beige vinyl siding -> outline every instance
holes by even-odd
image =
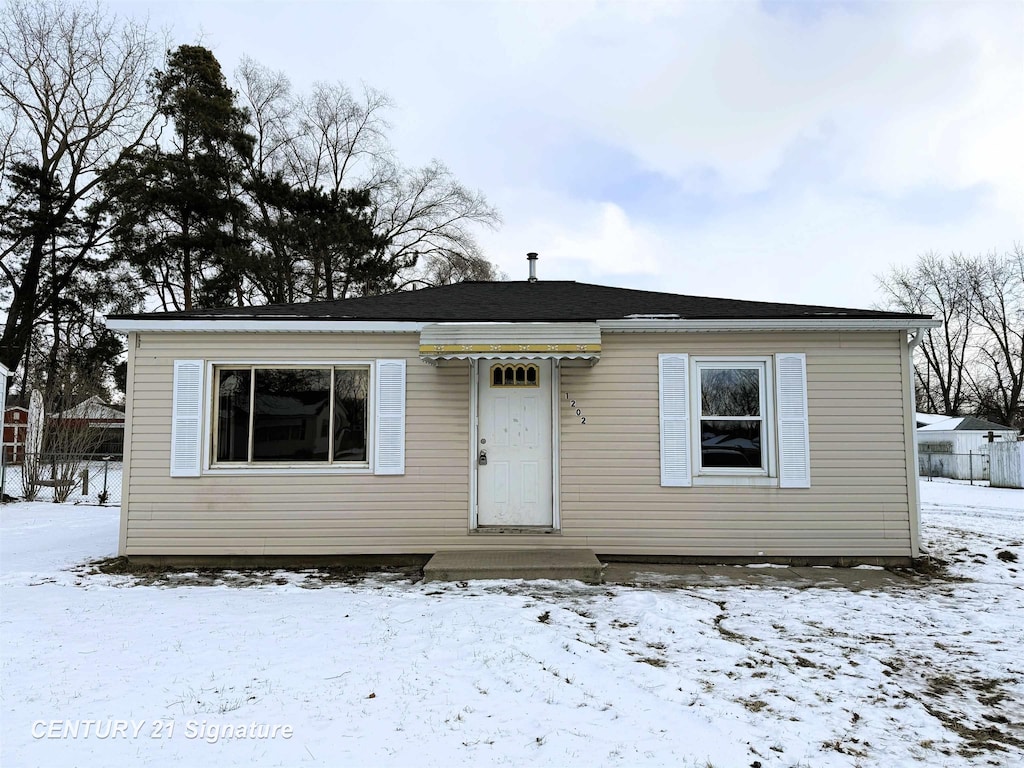
[[[561,423],[561,511],[563,531],[582,537],[590,549],[607,554],[722,556],[843,556],[908,557],[911,553],[904,415],[903,335],[897,332],[852,333],[604,334],[602,360],[594,369],[564,368],[560,384],[586,416],[585,425],[563,404]],[[661,487],[658,430],[658,353],[685,353],[694,356],[767,355],[777,352],[803,352],[807,356],[808,406],[810,428],[811,488],[801,489],[723,486]]]
[[[307,555],[430,553],[442,548],[580,546],[611,554],[734,556],[907,556],[911,554],[904,411],[903,333],[870,333],[740,333],[604,334],[602,359],[595,367],[561,368],[560,405],[560,535],[477,535],[469,532],[470,376],[466,364],[433,367],[418,360],[418,334],[142,333],[130,359],[131,392],[122,553],[129,555]],[[363,474],[235,475],[170,478],[169,469],[172,368],[175,358],[225,362],[325,362],[403,358],[407,360],[406,473],[398,477]],[[768,355],[778,352],[805,352],[807,359],[811,452],[811,489],[714,487],[664,488],[660,486],[658,407],[658,353],[685,352],[692,355]],[[588,422],[582,426],[564,400],[564,392],[576,399]]]
[[[432,551],[442,542],[466,536],[468,525],[469,375],[467,367],[431,367],[418,360],[418,334],[363,335],[219,333],[142,333],[133,361],[132,423],[124,553],[131,555],[422,553]],[[219,362],[340,362],[406,358],[407,364],[406,435],[406,474],[379,477],[372,474],[261,474],[257,471],[231,475],[206,474],[197,478],[169,477],[172,361],[187,358]]]

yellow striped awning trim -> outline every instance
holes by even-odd
[[[421,355],[441,355],[467,353],[472,354],[499,353],[503,354],[558,353],[592,353],[599,354],[601,350],[601,344],[576,344],[542,343],[540,344],[421,344],[419,350]]]

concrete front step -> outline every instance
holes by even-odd
[[[593,551],[585,549],[545,549],[522,550],[482,549],[443,551],[436,553],[423,568],[424,581],[460,581],[476,579],[574,579],[590,583],[601,583],[602,565]]]

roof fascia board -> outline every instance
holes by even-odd
[[[106,326],[111,330],[122,332],[223,332],[328,333],[419,333],[426,324],[420,322],[333,320],[254,320],[232,319],[220,320],[208,318],[198,319],[120,319],[106,318]]]
[[[617,332],[667,332],[758,331],[908,330],[939,327],[941,322],[933,319],[865,318],[779,319],[690,319],[624,319],[598,320],[597,324],[602,331]],[[320,320],[184,319],[128,319],[106,318],[106,326],[111,330],[122,332],[251,332],[340,333],[418,333],[429,325],[442,325],[437,323],[398,321]],[[492,323],[452,322],[443,325],[505,325],[512,326],[526,323],[496,322]],[[556,326],[562,323],[538,323],[531,324]]]
[[[597,320],[602,331],[615,332],[664,332],[765,331],[866,331],[913,330],[919,328],[932,328],[940,326],[941,322],[933,319],[871,318],[840,318],[831,317],[818,319],[672,319],[629,319]]]
[[[537,326],[554,329],[561,329],[571,326],[597,326],[596,321],[579,321],[575,320],[565,321],[534,321],[439,321],[426,323],[425,326],[433,328],[437,327],[450,328],[505,328],[512,329],[527,326]]]

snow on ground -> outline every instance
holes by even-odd
[[[922,482],[922,512],[925,539],[934,554],[950,561],[951,571],[955,574],[983,581],[1009,579],[1019,581],[1018,586],[1024,588],[1024,556],[1017,564],[1003,562],[994,557],[1003,540],[1013,545],[1009,548],[1019,554],[1024,534],[1024,490],[972,486],[966,481],[937,479]]]
[[[80,563],[115,554],[118,522],[115,509],[24,502],[0,507],[0,760],[3,766],[400,766],[520,765],[557,766],[949,766],[1024,765],[1024,492],[936,482],[922,484],[924,547],[950,563],[951,578],[907,580],[906,586],[855,592],[789,584],[644,588],[573,583],[496,581],[437,585],[384,574],[348,583],[311,572],[145,579],[92,573]]]

